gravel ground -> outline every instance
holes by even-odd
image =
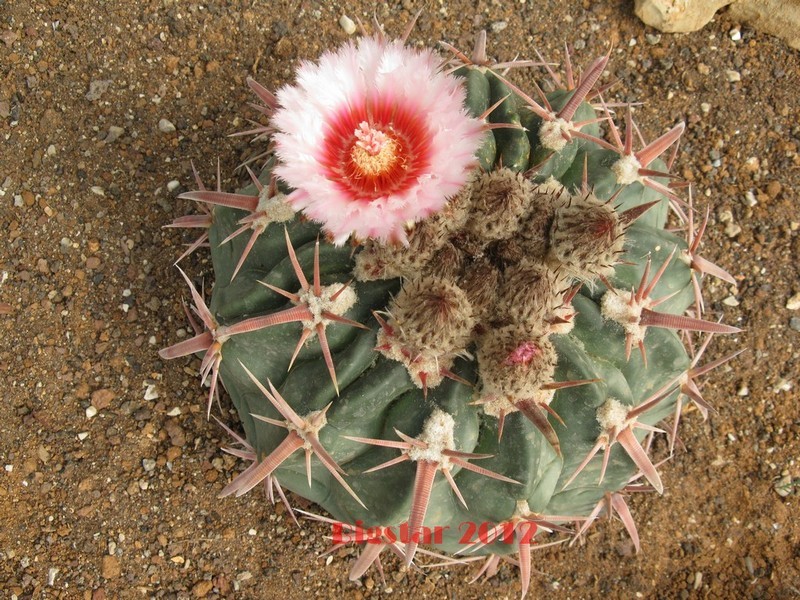
[[[205,418],[205,394],[198,384],[196,358],[164,364],[155,352],[187,332],[180,302],[185,286],[171,265],[189,237],[162,226],[194,208],[175,196],[192,186],[191,159],[210,182],[219,156],[225,189],[236,187],[235,166],[257,150],[244,138],[227,138],[254,117],[244,79],[251,74],[270,87],[292,80],[292,65],[348,38],[338,21],[342,13],[368,22],[374,15],[397,35],[415,9],[425,6],[411,43],[449,42],[468,48],[475,30],[488,28],[492,53],[501,59],[532,55],[534,47],[555,58],[567,41],[582,64],[614,45],[607,80],[619,79],[612,95],[621,101],[647,100],[636,112],[645,136],[651,139],[682,119],[688,127],[675,165],[712,209],[705,255],[735,275],[738,286],[709,282],[708,308],[745,332],[714,342],[715,357],[744,346],[749,351],[708,379],[703,393],[720,411],[705,423],[695,412],[683,421],[680,451],[664,468],[665,496],[633,498],[632,507],[642,540],[642,554],[636,555],[619,521],[597,526],[582,546],[538,552],[532,594],[566,598],[648,597],[800,597],[800,532],[795,524],[800,486],[799,408],[800,178],[800,56],[779,41],[733,23],[723,13],[702,32],[679,36],[659,35],[634,19],[631,2],[576,0],[347,3],[120,1],[0,0],[0,232],[0,367],[4,415],[0,423],[0,586],[4,598],[302,598],[313,597],[516,598],[520,588],[515,569],[506,564],[495,578],[467,586],[467,568],[403,574],[392,561],[385,585],[375,573],[354,584],[346,580],[353,550],[340,550],[325,561],[327,528],[310,522],[297,529],[280,506],[272,507],[259,493],[217,501],[216,494],[243,466],[220,452],[225,432]],[[211,275],[206,256],[199,252],[186,265],[193,273]],[[222,418],[232,422],[228,404],[223,404]]]

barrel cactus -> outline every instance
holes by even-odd
[[[252,131],[266,146],[248,187],[233,194],[203,186],[182,196],[197,202],[202,213],[177,219],[173,226],[204,229],[189,251],[209,242],[216,280],[208,302],[181,270],[191,289],[196,336],[161,351],[163,358],[199,355],[203,380],[210,383],[209,412],[222,382],[242,420],[243,436],[223,425],[234,439],[227,451],[251,462],[220,494],[238,496],[262,484],[288,504],[285,488],[314,502],[331,515],[335,544],[363,543],[350,575],[358,579],[388,548],[408,566],[423,554],[448,555],[445,564],[483,560],[478,574],[493,574],[503,558],[519,566],[523,597],[529,589],[533,547],[577,540],[600,515],[619,516],[638,550],[638,534],[625,498],[631,490],[664,491],[652,442],[657,433],[668,435],[661,458],[672,450],[683,405],[692,401],[704,417],[712,408],[701,396],[696,379],[733,356],[703,363],[702,356],[713,334],[739,331],[703,316],[702,281],[707,274],[730,281],[730,275],[697,254],[707,217],[698,225],[689,187],[670,172],[683,123],[648,144],[640,138],[630,106],[605,104],[600,81],[609,57],[597,58],[577,78],[568,55],[560,74],[541,61],[548,80],[529,94],[512,83],[506,72],[530,62],[494,63],[487,58],[483,33],[469,56],[445,44],[447,58],[381,36],[366,36],[299,68],[297,83],[273,93],[251,80],[266,120]],[[687,235],[667,229],[669,215]]]

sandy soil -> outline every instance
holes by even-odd
[[[442,39],[467,48],[476,29],[489,28],[491,52],[501,59],[532,55],[534,47],[555,58],[566,41],[584,64],[613,42],[613,62],[606,80],[617,78],[616,99],[648,101],[637,113],[645,135],[652,138],[680,119],[689,125],[676,164],[712,208],[705,254],[735,275],[739,286],[710,282],[709,309],[746,332],[714,342],[714,357],[744,346],[749,351],[708,379],[703,393],[720,411],[704,424],[696,412],[684,419],[680,452],[664,469],[665,496],[633,498],[632,507],[642,539],[642,553],[636,556],[620,522],[602,523],[582,546],[536,553],[533,594],[562,598],[648,597],[800,597],[800,531],[795,524],[800,487],[799,312],[786,304],[800,289],[800,154],[800,55],[780,42],[729,21],[723,13],[701,33],[662,37],[633,18],[631,2],[576,0],[347,3],[120,1],[0,0],[0,278],[0,365],[4,417],[0,421],[0,587],[4,598],[296,598],[316,597],[515,598],[520,590],[516,570],[508,564],[491,580],[467,586],[467,568],[403,574],[391,563],[385,586],[374,572],[358,584],[346,581],[354,551],[343,549],[324,561],[326,527],[307,522],[297,530],[281,506],[273,507],[258,493],[217,501],[216,494],[242,467],[219,451],[225,434],[205,417],[205,392],[198,386],[196,359],[163,364],[155,352],[187,328],[180,304],[184,286],[172,265],[188,236],[161,226],[194,208],[175,196],[192,185],[190,159],[210,181],[219,156],[225,187],[235,187],[234,167],[254,150],[246,139],[225,137],[255,116],[244,80],[252,74],[271,87],[289,81],[296,59],[314,57],[348,37],[337,23],[342,13],[368,20],[375,13],[391,33],[400,33],[413,10],[427,6],[411,41],[430,44]],[[211,275],[202,252],[185,265],[194,273]]]

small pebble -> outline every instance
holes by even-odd
[[[746,385],[742,385],[737,392],[738,397],[747,397],[749,394],[749,387]]]
[[[171,133],[176,131],[175,125],[170,121],[162,117],[158,124],[158,128],[161,132],[166,133]]]
[[[339,24],[342,29],[349,35],[353,35],[356,31],[356,25],[353,20],[346,15],[342,15],[339,20]]]
[[[755,572],[753,561],[752,557],[748,556],[747,555],[744,559],[744,563],[747,570],[751,577],[754,576]]]
[[[755,173],[759,170],[760,166],[760,160],[756,156],[751,156],[745,161],[744,166],[747,171]]]
[[[496,21],[491,24],[491,28],[492,32],[497,33],[502,31],[508,27],[508,25],[507,21]]]
[[[90,189],[91,192],[99,196],[105,197],[105,192],[103,188],[99,186],[92,186]]]
[[[77,434],[77,438],[81,441],[85,440],[89,435],[89,433],[87,432],[81,432]]]
[[[789,298],[786,304],[786,308],[790,310],[796,310],[800,309],[800,293],[798,293]]]
[[[171,192],[175,191],[179,186],[180,188],[180,182],[177,180],[172,180],[167,183],[167,189],[170,193]]]
[[[104,141],[107,143],[111,143],[115,141],[123,134],[125,130],[123,127],[115,126],[110,126],[108,132]]]
[[[758,202],[755,195],[752,190],[748,190],[745,194],[745,202],[747,206],[751,207],[755,206]]]
[[[91,102],[100,98],[108,89],[112,83],[112,80],[92,80],[89,85],[89,89],[85,96],[86,100]]]
[[[776,393],[783,392],[787,392],[791,390],[793,386],[791,381],[785,379],[781,379],[773,388],[773,392]]]
[[[213,582],[210,580],[202,580],[193,586],[192,590],[192,594],[197,598],[203,598],[207,596],[209,592],[213,589]]]
[[[701,110],[704,114],[708,114],[709,113],[711,109],[711,105],[709,103],[703,102],[700,106]]]
[[[724,231],[727,236],[731,238],[738,236],[741,233],[742,229],[740,226],[730,221],[726,226]]]
[[[734,28],[729,31],[729,35],[732,41],[738,41],[742,38],[740,29],[738,28]]]
[[[90,406],[85,409],[86,418],[91,419],[97,415],[98,411],[98,409],[94,406]]]
[[[658,44],[661,40],[661,35],[659,34],[651,34],[647,33],[649,34],[645,34],[646,42],[647,40],[648,44],[653,45]]]
[[[104,579],[112,579],[120,576],[121,572],[119,561],[116,556],[107,555],[102,558],[101,574]]]
[[[725,73],[728,80],[728,81],[732,83],[741,81],[741,75],[738,71],[730,70],[726,70]]]
[[[766,188],[766,192],[770,198],[775,199],[781,193],[782,189],[782,185],[778,180],[773,180],[767,184]]]
[[[721,302],[727,306],[729,306],[734,307],[739,305],[740,304],[738,300],[733,296],[731,295],[726,298]]]
[[[789,322],[789,326],[792,330],[800,332],[800,317],[791,317]]]
[[[774,484],[774,488],[778,495],[782,497],[786,497],[792,494],[793,488],[793,482],[791,476],[787,474],[783,476]]]
[[[152,459],[143,459],[142,461],[142,465],[145,472],[150,472],[154,470],[156,466],[156,460]]]
[[[145,391],[144,396],[144,400],[148,401],[153,400],[159,398],[159,394],[155,384],[148,384]]]

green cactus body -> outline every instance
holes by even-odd
[[[358,300],[339,316],[363,326],[331,321],[322,326],[335,368],[335,384],[316,328],[292,359],[299,339],[312,324],[298,320],[238,333],[221,340],[219,375],[238,412],[257,463],[281,451],[288,431],[275,423],[285,418],[257,385],[270,382],[300,418],[324,411],[325,423],[315,435],[340,469],[348,490],[316,455],[307,474],[303,452],[292,453],[269,473],[284,487],[320,505],[338,521],[399,529],[419,512],[421,471],[434,469],[422,524],[443,531],[435,549],[451,553],[462,549],[470,528],[560,515],[578,521],[594,512],[604,498],[620,493],[642,470],[656,489],[662,485],[648,459],[635,454],[649,428],[674,413],[691,360],[665,315],[682,315],[695,301],[686,242],[665,230],[669,200],[641,182],[619,185],[613,168],[621,155],[577,136],[556,152],[542,146],[538,133],[543,120],[488,67],[467,65],[456,72],[465,82],[469,112],[478,117],[499,101],[487,121],[515,126],[489,130],[478,153],[482,171],[467,184],[474,192],[460,218],[447,215],[419,223],[409,237],[409,249],[368,244],[356,250],[327,243],[316,224],[302,219],[270,223],[257,239],[238,273],[233,277],[248,240],[242,235],[225,242],[249,212],[215,205],[209,237],[216,280],[209,310],[220,327],[292,309],[301,290],[298,267],[310,283],[317,271],[322,288],[349,285]],[[669,298],[655,307],[640,301],[653,325],[637,329],[606,317],[620,307],[603,298],[642,289],[665,263],[648,298]],[[402,449],[400,434],[420,440],[431,420],[446,415],[451,440],[442,448],[477,455],[459,463],[436,450]],[[583,227],[611,259],[584,256],[593,239],[572,241],[565,215],[591,194],[585,208],[600,215]],[[402,306],[402,289],[420,279],[448,282],[440,296]],[[426,338],[445,335],[466,318],[475,325],[453,349],[426,347]],[[476,547],[475,555],[521,553],[520,537],[512,537]],[[508,213],[515,193],[524,197],[517,214],[493,228],[483,227],[476,214]],[[563,108],[576,92],[560,90],[546,96],[554,112]],[[600,114],[582,98],[572,121],[590,121]],[[451,289],[462,290],[470,313],[454,302],[437,312]],[[443,371],[434,374],[418,357],[430,352]],[[602,445],[591,460],[585,460],[603,435],[610,435],[606,460]],[[536,289],[529,276],[510,277],[515,268],[542,276]],[[626,222],[627,211],[655,202],[647,211]],[[646,403],[648,409],[625,422],[625,414]],[[454,260],[436,260],[437,251],[450,250]],[[600,134],[594,122],[582,130],[591,137]],[[666,165],[658,159],[648,168],[666,172]],[[270,181],[270,165],[260,175],[264,187]],[[427,229],[433,243],[417,245]],[[238,195],[258,197],[255,185]],[[395,445],[376,446],[366,440],[386,440]],[[576,284],[583,286],[573,298],[567,293]],[[519,307],[537,294],[524,314]],[[415,339],[413,329],[432,331]],[[680,329],[706,322],[688,320]],[[464,461],[488,471],[466,469]],[[502,331],[512,343],[502,346]],[[397,463],[370,472],[390,460]]]

